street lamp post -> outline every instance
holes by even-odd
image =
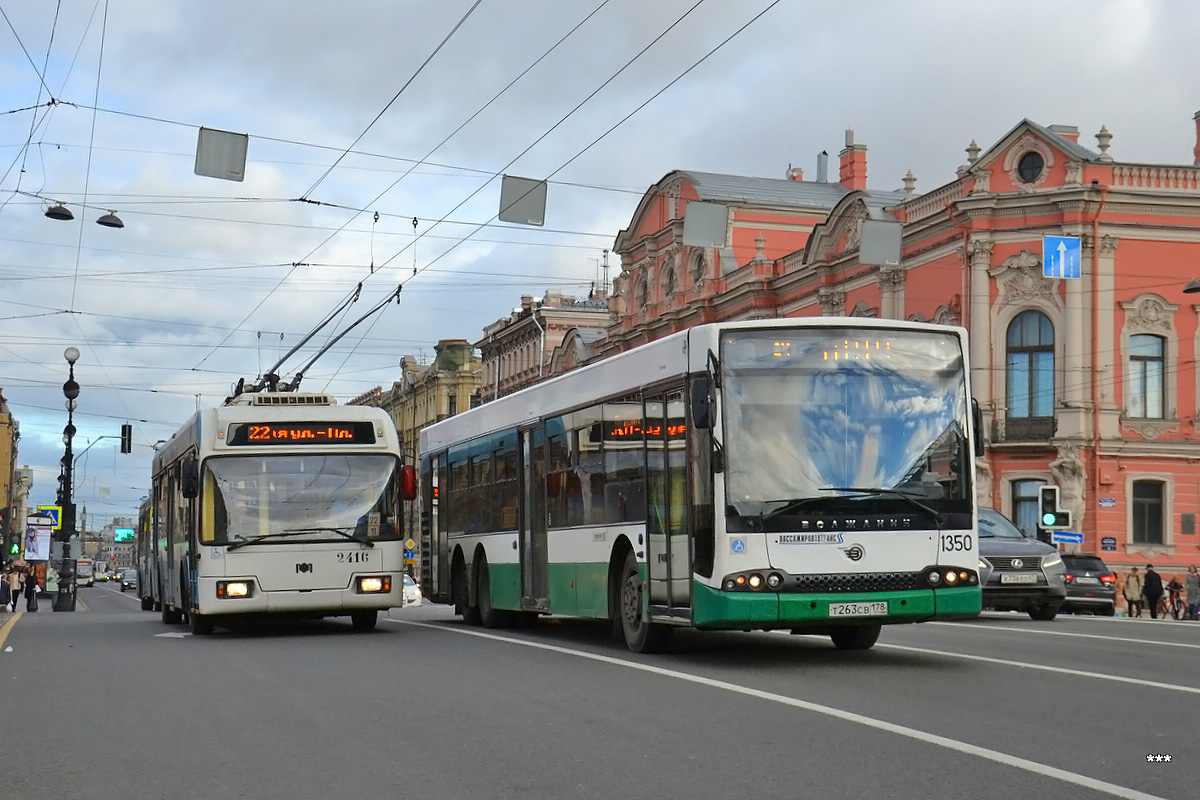
[[[62,386],[68,412],[68,421],[63,433],[65,452],[62,462],[63,468],[63,501],[60,516],[60,537],[63,549],[60,564],[58,590],[53,607],[54,611],[75,611],[76,595],[76,561],[71,552],[71,541],[75,533],[75,511],[72,494],[73,472],[73,462],[72,443],[76,430],[73,424],[73,414],[81,388],[74,378],[73,367],[80,354],[76,347],[68,347],[64,352],[64,357],[69,365],[69,378]]]

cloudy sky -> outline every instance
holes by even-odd
[[[292,376],[326,340],[402,285],[401,298],[342,339],[307,372],[302,388],[348,398],[394,379],[401,355],[430,358],[438,338],[480,339],[482,327],[507,314],[523,293],[588,294],[601,260],[647,187],[675,168],[781,178],[792,163],[814,178],[817,152],[841,150],[846,127],[868,146],[870,187],[895,190],[910,168],[924,192],[951,180],[972,137],[986,149],[1023,118],[1078,126],[1085,147],[1103,123],[1114,135],[1110,153],[1121,160],[1190,165],[1200,93],[1200,4],[1180,2],[871,2],[864,0],[288,0],[161,2],[150,0],[0,0],[0,387],[21,427],[18,462],[35,470],[34,503],[52,503],[62,448],[66,346],[80,349],[77,453],[76,494],[94,528],[133,511],[148,489],[152,445],[170,435],[197,407],[219,404],[239,377],[258,377],[361,287],[361,296],[280,370]],[[193,174],[200,127],[249,134],[245,181],[224,181]],[[550,180],[546,224],[536,229],[495,222],[501,174]],[[121,455],[116,437],[125,421],[134,425],[134,453]],[[74,221],[48,220],[43,212],[59,201],[73,211]],[[94,224],[108,210],[125,221],[122,230]]]

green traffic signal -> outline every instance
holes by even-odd
[[[20,550],[20,546],[18,542],[12,542],[10,546],[10,555],[19,555]]]
[[[1042,521],[1043,525],[1048,526],[1053,526],[1057,520],[1057,515],[1051,512],[1047,512],[1042,514]]]

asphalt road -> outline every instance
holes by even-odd
[[[169,627],[109,583],[79,591],[87,612],[0,615],[0,706],[8,735],[4,798],[310,798],[369,797],[466,798],[846,798],[1196,798],[1200,791],[1200,624],[1065,616],[1043,624],[1015,614],[990,614],[975,622],[886,628],[876,649],[863,653],[837,652],[825,637],[683,632],[666,655],[639,657],[612,643],[602,626],[549,619],[526,631],[487,631],[462,625],[443,605],[395,610],[373,633],[354,633],[347,620],[286,624],[192,638],[181,625]]]

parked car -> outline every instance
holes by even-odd
[[[122,573],[121,584],[121,591],[124,592],[128,590],[136,591],[138,587],[138,576],[136,570],[127,569]]]
[[[1061,554],[1065,569],[1066,601],[1063,608],[1069,611],[1086,611],[1105,616],[1114,616],[1116,608],[1116,581],[1114,575],[1101,559],[1093,554]]]
[[[1065,603],[1067,594],[1063,561],[1055,547],[1024,535],[1008,518],[991,508],[981,508],[979,515],[979,547],[983,608],[1003,611],[1014,610],[1028,613],[1034,620],[1053,620]]]
[[[406,573],[403,578],[403,602],[405,606],[412,605],[421,605],[422,599],[422,593],[420,588],[413,578]]]

